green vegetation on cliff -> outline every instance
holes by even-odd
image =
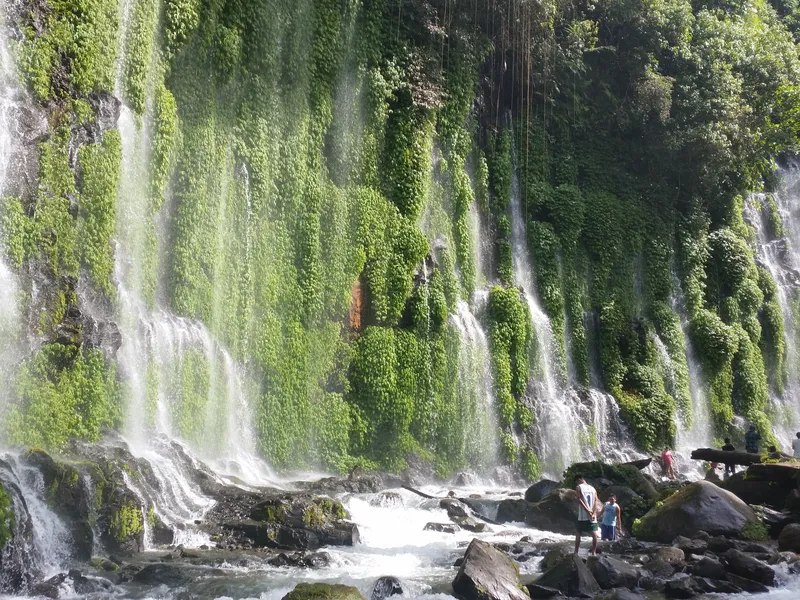
[[[754,260],[754,233],[743,217],[744,198],[773,173],[775,155],[797,145],[800,64],[796,42],[797,12],[789,2],[721,2],[680,0],[469,3],[398,0],[297,0],[134,0],[120,21],[115,1],[44,0],[20,11],[23,39],[14,46],[26,84],[49,116],[51,135],[39,144],[39,181],[28,197],[2,199],[3,250],[29,292],[37,280],[45,292],[24,302],[30,329],[46,343],[19,364],[14,379],[15,402],[6,418],[5,432],[13,442],[59,447],[72,435],[96,440],[102,428],[120,426],[128,382],[121,380],[113,353],[90,346],[68,316],[92,300],[113,313],[119,283],[146,303],[202,322],[246,369],[260,451],[277,468],[314,465],[343,471],[357,464],[401,470],[412,455],[432,461],[441,476],[485,459],[475,446],[476,400],[459,374],[467,348],[454,323],[459,301],[471,300],[488,333],[501,457],[533,479],[540,471],[539,458],[524,436],[534,423],[528,383],[541,375],[540,344],[532,329],[528,307],[514,286],[509,208],[512,194],[519,192],[539,299],[551,322],[558,384],[602,385],[615,396],[641,447],[650,450],[672,443],[676,428],[692,424],[685,331],[699,360],[717,435],[727,433],[735,413],[770,431],[770,394],[782,394],[787,376],[785,329],[774,280]],[[199,419],[217,410],[219,370],[202,352],[189,352],[169,380],[170,418],[180,437],[209,448],[222,443]],[[77,134],[100,122],[97,97],[116,92],[127,105],[129,131],[111,129],[87,139]],[[117,274],[114,238],[123,240],[136,268]],[[151,384],[162,365],[151,364],[144,375],[150,404],[159,396]],[[765,199],[773,238],[783,232],[774,204]],[[132,184],[143,199],[130,215]],[[475,301],[475,290],[488,290],[486,307]]]

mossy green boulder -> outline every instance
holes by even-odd
[[[707,481],[699,481],[685,487],[654,507],[633,525],[633,534],[641,540],[668,543],[680,535],[690,537],[702,530],[712,535],[740,536],[756,529],[760,522],[752,509],[735,495]]]
[[[635,466],[626,464],[608,464],[598,461],[575,463],[564,471],[563,487],[573,490],[576,486],[575,480],[577,476],[582,476],[599,491],[611,486],[626,486],[642,497],[655,500],[659,499],[660,495],[651,481]]]
[[[15,516],[11,499],[0,482],[0,554],[8,542],[12,540],[15,526]]]
[[[311,584],[307,583],[300,583],[290,592],[284,596],[282,600],[365,600],[356,587],[338,584],[318,583]]]

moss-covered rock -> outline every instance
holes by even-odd
[[[0,555],[8,542],[9,543],[13,538],[15,526],[15,516],[11,499],[9,495],[4,488],[0,481]]]
[[[316,497],[306,494],[289,495],[285,494],[257,502],[246,512],[242,510],[254,499],[247,495],[227,499],[224,503],[214,508],[207,516],[208,521],[221,523],[223,529],[231,532],[255,546],[291,549],[315,549],[325,545],[352,545],[360,540],[358,529],[353,523],[345,521],[347,514],[340,502],[324,497]],[[244,519],[236,515],[247,515]]]
[[[338,584],[316,583],[300,583],[290,592],[284,596],[282,600],[365,600],[356,587]]]
[[[733,494],[707,481],[699,481],[685,487],[657,505],[634,524],[633,534],[640,539],[668,543],[677,536],[682,535],[690,538],[699,531],[704,531],[712,535],[735,536],[756,531],[759,520],[751,508]]]
[[[95,537],[91,521],[91,515],[94,503],[92,487],[85,485],[80,471],[89,471],[90,465],[77,465],[61,457],[54,457],[43,450],[35,448],[28,450],[21,459],[29,466],[36,469],[40,473],[44,487],[44,500],[48,505],[64,522],[71,534],[71,545],[75,557],[81,560],[88,560],[91,556]]]
[[[607,464],[600,461],[577,463],[570,466],[564,473],[563,486],[570,489],[574,489],[576,476],[583,476],[592,485],[600,491],[612,486],[626,486],[641,496],[649,499],[658,500],[661,496],[652,483],[639,469],[632,465],[621,464],[617,465]]]

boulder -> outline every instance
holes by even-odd
[[[644,596],[640,594],[627,589],[617,589],[609,593],[598,597],[601,600],[647,600]]]
[[[548,551],[544,556],[540,564],[541,569],[545,572],[572,554],[572,550],[568,546],[564,545],[562,546],[558,546]]]
[[[555,490],[559,488],[560,486],[559,482],[547,479],[542,479],[528,488],[525,493],[525,500],[532,503],[539,502]]]
[[[634,588],[637,586],[640,575],[639,570],[626,562],[609,556],[599,556],[597,557],[590,557],[587,564],[597,583],[604,589],[619,588],[617,587]]]
[[[563,597],[560,591],[554,588],[539,585],[535,583],[532,583],[525,586],[531,598],[536,599],[547,599],[557,597]]]
[[[654,557],[655,560],[662,560],[666,563],[672,565],[681,565],[685,560],[685,554],[680,548],[669,546],[671,547],[664,547],[660,548],[655,552]]]
[[[648,576],[646,577],[642,577],[639,582],[639,587],[644,590],[651,591],[662,591],[666,584],[665,578],[654,576]]]
[[[622,463],[620,465],[627,466],[633,466],[640,470],[644,469],[650,465],[652,461],[652,457],[646,457],[648,458],[639,459]]]
[[[458,517],[453,520],[460,528],[471,532],[480,533],[487,532],[488,530],[486,523],[478,521],[470,517]]]
[[[505,499],[499,502],[495,521],[500,524],[512,522],[520,523],[524,523],[527,512],[532,505],[528,500],[515,499]]]
[[[528,596],[521,590],[518,569],[512,560],[505,554],[490,544],[477,539],[473,539],[466,551],[463,562],[452,584],[455,594],[465,600],[528,600]]]
[[[695,577],[694,581],[697,588],[704,593],[727,594],[734,594],[742,592],[742,589],[730,582],[724,580],[702,577]]]
[[[382,576],[375,583],[369,600],[385,600],[385,599],[395,595],[402,595],[404,591],[400,580],[395,577],[387,576]]]
[[[685,599],[692,598],[698,595],[701,591],[693,579],[689,577],[683,577],[683,578],[667,581],[663,591],[665,596],[669,598]]]
[[[577,498],[574,490],[558,489],[552,492],[544,499],[537,503],[529,504],[525,517],[525,523],[532,528],[568,535],[574,534],[576,530],[577,506]]]
[[[318,583],[298,583],[294,589],[284,596],[282,600],[365,600],[357,588],[350,586],[338,584]]]
[[[773,585],[775,578],[775,573],[772,568],[758,560],[736,549],[729,549],[723,556],[724,561],[727,566],[729,572],[744,578],[761,583],[765,585]]]
[[[346,520],[347,514],[340,502],[326,498],[301,493],[297,494],[282,494],[257,503],[251,507],[245,518],[234,521],[223,522],[223,529],[232,532],[239,540],[253,546],[297,550],[314,550],[326,545],[351,546],[359,541],[360,535],[356,525]]]
[[[582,463],[577,463],[570,466],[564,474],[564,484],[568,487],[574,487],[575,477],[581,475],[600,492],[611,486],[625,486],[630,488],[640,496],[653,500],[659,500],[661,496],[653,484],[639,469],[632,465],[626,464],[611,465],[597,461]]]
[[[189,569],[182,565],[178,565],[163,563],[154,563],[146,566],[135,574],[133,578],[134,582],[150,586],[164,585],[170,588],[174,588],[182,586],[191,581],[198,576],[200,570],[194,569]]]
[[[562,560],[543,574],[534,582],[538,585],[559,590],[563,594],[570,597],[591,598],[600,592],[600,586],[580,556],[574,554]]]
[[[384,483],[379,475],[370,473],[366,473],[355,467],[348,477],[344,478],[340,477],[329,477],[314,481],[304,482],[295,482],[294,484],[309,493],[319,495],[333,495],[345,493],[364,494],[375,493],[384,488]]]
[[[720,554],[732,548],[736,547],[736,543],[735,541],[722,536],[709,537],[707,544],[708,550],[715,553]]]
[[[629,487],[620,485],[612,485],[597,493],[599,497],[603,502],[607,502],[610,495],[615,495],[617,502],[621,506],[630,506],[631,503],[635,501],[641,500],[642,497]]]
[[[74,569],[69,571],[68,576],[72,581],[74,590],[78,594],[86,596],[109,591],[112,587],[111,582],[105,579],[96,577],[89,578],[81,574],[80,571]]]
[[[690,572],[697,577],[716,579],[725,579],[726,570],[725,566],[719,561],[709,557],[704,557],[699,561],[690,567]]]
[[[728,572],[725,577],[725,580],[733,584],[742,590],[742,591],[754,594],[766,593],[770,590],[767,586],[759,582]]]
[[[793,523],[784,527],[778,538],[778,546],[779,550],[784,551],[800,552],[800,524]]]
[[[439,506],[447,512],[449,518],[452,520],[459,518],[468,517],[470,513],[468,508],[465,504],[454,498],[445,498],[440,501]]]
[[[658,578],[667,578],[672,576],[675,572],[675,567],[671,564],[659,558],[657,559],[651,560],[643,565],[643,569],[647,571],[652,576]]]
[[[433,531],[443,533],[454,534],[461,529],[458,525],[451,523],[440,523],[428,522],[424,527],[424,531]]]
[[[686,555],[694,554],[699,555],[705,554],[708,548],[708,543],[701,539],[692,539],[682,536],[678,536],[672,543],[673,546],[678,548]]]
[[[378,494],[370,500],[370,505],[377,507],[386,507],[390,508],[397,507],[404,507],[404,502],[402,497],[399,493],[390,491],[385,491]]]
[[[678,535],[691,536],[700,529],[710,534],[735,536],[742,532],[746,525],[759,523],[758,518],[750,507],[733,494],[707,481],[698,481],[685,487],[651,510],[643,516],[634,528],[633,534],[644,540],[668,543]]]

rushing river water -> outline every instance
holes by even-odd
[[[457,571],[454,563],[464,552],[466,545],[475,537],[494,542],[505,542],[512,545],[526,535],[532,543],[553,542],[571,545],[572,537],[527,528],[522,524],[492,525],[489,533],[476,534],[463,530],[453,534],[423,531],[428,522],[449,522],[437,499],[428,500],[404,489],[395,489],[373,494],[343,494],[338,496],[360,529],[362,542],[352,547],[330,547],[322,550],[330,555],[330,565],[319,569],[270,567],[257,552],[208,553],[215,558],[205,562],[209,566],[191,567],[192,580],[177,588],[129,583],[95,594],[77,594],[68,581],[60,588],[60,598],[168,600],[240,600],[244,599],[279,600],[299,582],[323,582],[348,584],[357,587],[366,598],[370,597],[375,582],[379,577],[389,575],[401,580],[406,598],[451,598],[451,583]],[[765,600],[795,600],[800,592],[800,578],[788,575],[786,568],[778,567],[777,572],[781,587],[761,595],[712,596],[718,598],[761,598]],[[487,500],[498,500],[520,492],[477,484],[469,488],[428,486],[421,489],[432,496],[443,497],[453,489],[458,496],[478,495]],[[532,557],[519,563],[522,581],[530,581],[538,572],[540,558]],[[145,553],[130,560],[139,563],[160,560],[167,551],[163,550]],[[67,564],[50,564],[48,575],[67,569]],[[16,597],[0,596],[4,600]]]

